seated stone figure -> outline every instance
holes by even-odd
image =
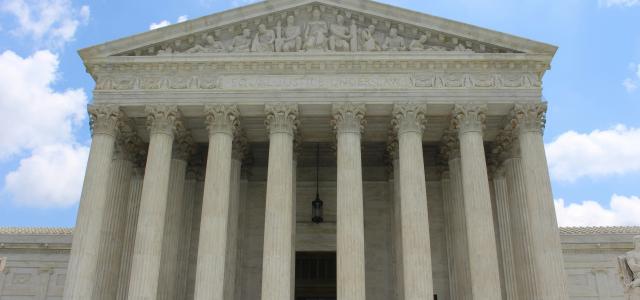
[[[218,53],[227,52],[222,42],[216,41],[213,35],[209,33],[206,38],[203,44],[197,44],[193,47],[185,51],[185,53]]]
[[[344,18],[342,15],[338,15],[336,24],[330,24],[330,31],[331,35],[329,39],[329,49],[332,51],[349,51],[352,37],[350,33],[350,29],[344,25]]]
[[[364,51],[378,51],[382,50],[378,42],[375,38],[375,25],[369,25],[368,28],[362,30],[361,34],[362,46],[361,46]]]
[[[251,48],[251,33],[250,29],[246,28],[241,35],[236,36],[233,40],[231,47],[231,51],[234,52],[250,52]]]
[[[414,40],[410,43],[409,48],[410,51],[425,51],[425,43],[426,43],[428,39],[426,35],[421,35],[419,39]]]
[[[308,22],[307,27],[305,33],[305,42],[304,46],[305,50],[310,51],[322,51],[327,50],[327,40],[328,26],[326,22],[321,19],[321,14],[320,10],[316,8],[312,13],[312,20]]]
[[[295,25],[295,16],[287,16],[287,25],[282,31],[278,30],[275,45],[276,43],[276,51],[281,52],[294,52],[298,51],[302,49],[302,31],[301,26]],[[278,35],[282,34],[282,36]]]
[[[396,28],[391,28],[390,31],[389,35],[386,39],[382,47],[383,51],[405,51],[406,47],[404,38],[398,35],[398,32]]]
[[[634,239],[635,250],[629,252],[625,255],[618,258],[618,264],[620,275],[625,291],[626,300],[640,300],[640,236],[636,236]]]
[[[274,42],[276,37],[274,31],[267,29],[265,24],[260,24],[258,28],[258,32],[256,34],[252,44],[252,52],[274,52],[275,50]]]

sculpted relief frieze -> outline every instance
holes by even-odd
[[[516,51],[472,40],[465,39],[429,29],[414,26],[325,5],[308,5],[286,11],[272,14],[244,21],[234,24],[140,48],[120,54],[122,56],[157,56],[240,53],[305,52],[323,53],[342,52],[374,52],[378,51],[399,52],[405,51],[424,52],[516,53]]]
[[[538,74],[529,72],[519,73],[496,72],[490,73],[437,72],[424,72],[426,73],[377,75],[371,74],[353,74],[331,75],[327,74],[311,75],[222,75],[218,76],[206,75],[169,75],[165,76],[145,75],[125,75],[118,77],[108,75],[97,77],[96,91],[156,90],[298,90],[302,89],[313,90],[372,90],[415,89],[427,88],[434,89],[458,89],[481,88],[504,89],[527,89],[540,88],[541,84]]]

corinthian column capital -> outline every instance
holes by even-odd
[[[120,120],[124,115],[120,109],[118,105],[97,105],[93,104],[88,106],[88,111],[90,118],[90,126],[92,135],[99,134],[103,134],[110,135],[115,137],[118,132],[118,128]]]
[[[267,104],[265,107],[266,119],[265,124],[270,134],[279,133],[285,133],[294,136],[297,131],[297,128],[299,124],[298,115],[298,104]]]
[[[488,109],[486,105],[481,105],[469,103],[460,105],[456,104],[453,110],[452,115],[452,120],[454,128],[458,129],[460,133],[473,132],[482,132],[485,127],[486,117],[486,113]]]
[[[180,112],[176,105],[156,105],[152,106],[147,106],[145,110],[147,114],[147,126],[152,134],[158,133],[173,136],[175,135],[177,128],[182,126],[180,120]]]
[[[461,156],[460,151],[460,144],[458,136],[455,130],[451,129],[446,129],[442,137],[442,144],[441,151],[442,159],[447,161],[462,157]]]
[[[338,134],[343,133],[354,133],[361,134],[364,130],[367,121],[364,119],[366,112],[366,108],[364,104],[346,102],[346,103],[333,104],[332,111],[333,117],[332,124],[335,130]]]
[[[512,128],[520,132],[536,132],[543,133],[546,122],[546,114],[548,106],[547,102],[540,102],[538,103],[515,104],[514,108],[511,114],[512,121],[511,119]]]
[[[136,163],[139,160],[141,155],[144,155],[144,149],[142,141],[137,134],[135,128],[135,124],[130,120],[123,120],[118,127],[119,129],[119,134],[115,142],[114,155],[114,159],[119,160],[125,160]]]
[[[217,133],[222,133],[232,135],[236,133],[240,125],[239,118],[240,114],[236,105],[216,104],[218,105],[209,105],[205,106],[205,121],[210,135]]]
[[[187,162],[190,160],[191,156],[195,154],[197,149],[191,133],[191,132],[187,130],[182,129],[177,131],[176,137],[173,148],[172,154],[173,158]]]
[[[408,103],[406,104],[395,104],[393,111],[393,117],[391,122],[393,130],[399,135],[410,132],[415,132],[422,134],[426,126],[427,121],[426,116],[427,109],[426,104]]]

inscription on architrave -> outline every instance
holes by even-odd
[[[405,89],[414,87],[412,78],[408,75],[389,75],[385,76],[365,75],[342,76],[328,75],[301,75],[279,76],[270,76],[225,76],[220,78],[220,88],[232,90],[239,89],[263,89],[267,90],[280,89],[366,89]]]

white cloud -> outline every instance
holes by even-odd
[[[43,208],[57,206],[69,206],[75,204],[79,199],[89,152],[89,148],[85,146],[66,144],[55,144],[37,148],[30,157],[21,160],[18,169],[8,174],[5,179],[6,183],[5,190],[13,196],[13,200],[20,205]]]
[[[616,6],[627,7],[631,7],[636,5],[640,5],[640,0],[599,0],[599,4],[602,6],[611,7]]]
[[[631,93],[635,91],[639,87],[640,83],[640,64],[635,65],[637,64],[632,63],[631,65],[630,63],[630,69],[634,72],[633,76],[627,78],[623,81],[623,85],[627,91],[627,92]]]
[[[57,56],[49,51],[39,51],[29,57],[23,58],[11,51],[5,51],[0,56],[0,90],[0,128],[4,128],[0,138],[0,161],[38,147],[50,144],[63,142],[70,143],[75,141],[73,133],[74,127],[80,125],[85,120],[87,99],[84,91],[80,89],[66,90],[62,92],[55,92],[51,86],[55,81],[59,62]]]
[[[173,24],[171,22],[167,20],[162,20],[162,21],[155,23],[150,24],[149,29],[150,30],[154,30],[159,28],[166,27]],[[178,17],[176,23],[181,23],[186,21],[189,19],[187,15],[183,15]]]
[[[18,36],[29,36],[38,44],[50,47],[61,47],[65,42],[72,41],[79,26],[88,22],[90,15],[90,7],[85,5],[79,8],[73,7],[71,0],[4,0],[0,5],[0,11],[14,16],[17,21],[17,27],[11,31]]]
[[[22,156],[18,169],[11,172],[5,177],[5,186],[3,190],[17,203],[28,206],[40,207],[69,205],[78,201],[81,190],[84,170],[88,153],[88,148],[78,143],[73,132],[85,122],[87,98],[83,90],[79,89],[59,92],[53,90],[52,85],[56,80],[59,62],[58,57],[49,51],[39,51],[25,59],[10,51],[5,51],[0,56],[0,97],[0,128],[4,129],[0,137],[0,161]]]
[[[612,175],[621,175],[640,171],[640,128],[629,128],[623,125],[618,125],[610,130],[596,130],[588,134],[571,131],[564,133],[551,143],[546,145],[547,156],[552,179],[571,182],[583,177],[590,177],[594,178]]]
[[[578,227],[585,226],[640,226],[640,198],[636,196],[628,196],[612,195],[608,209],[594,201],[587,201],[577,204],[566,205],[564,199],[559,199],[555,200],[555,205],[559,226],[567,227],[568,226]]]

